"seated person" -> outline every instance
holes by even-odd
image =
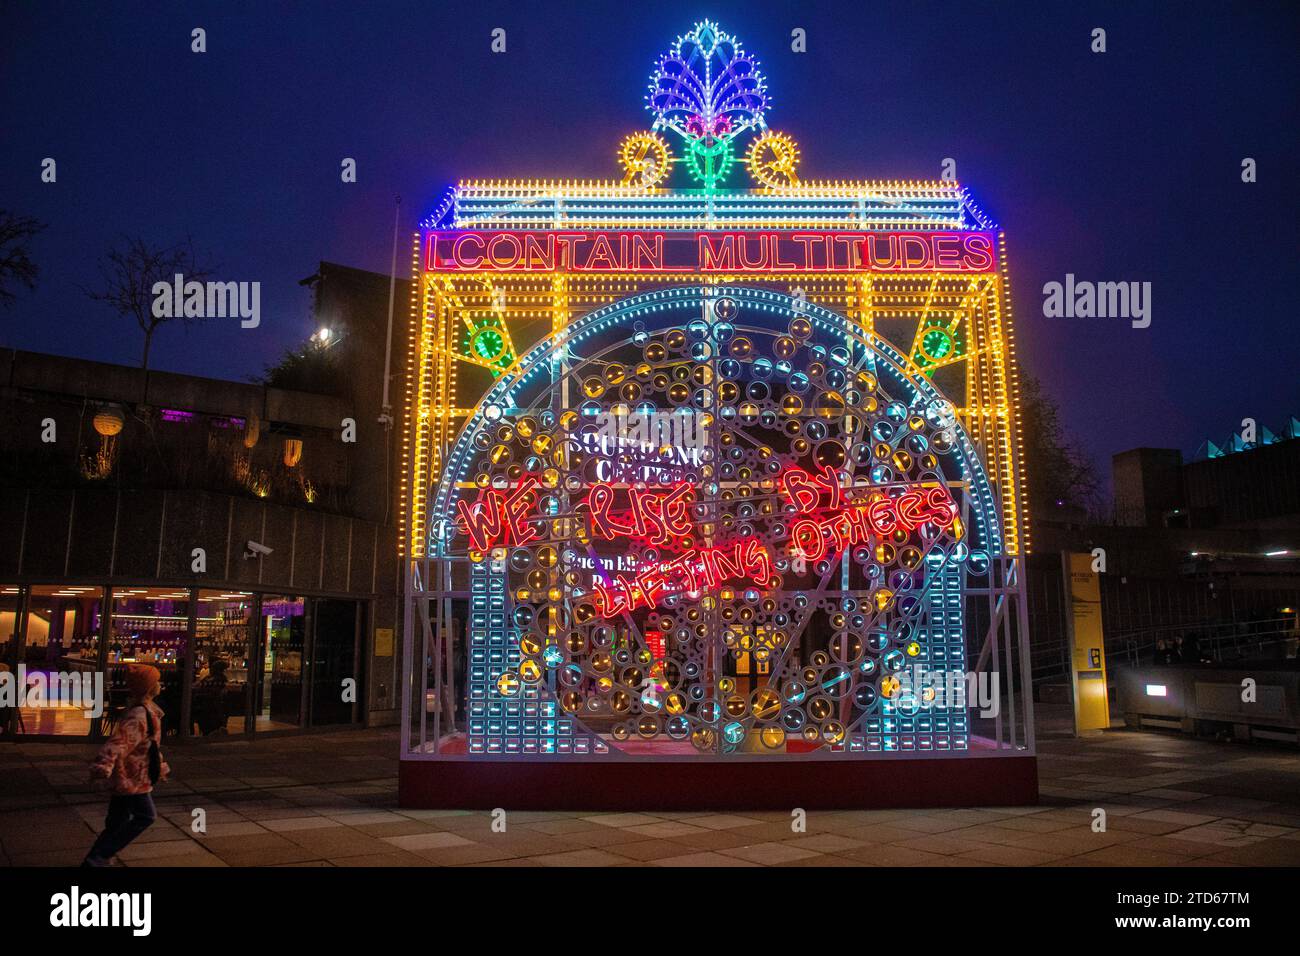
[[[209,664],[207,674],[195,682],[192,701],[192,710],[193,720],[201,734],[205,736],[225,731],[227,723],[227,715],[224,701],[228,664],[223,658],[215,657]]]

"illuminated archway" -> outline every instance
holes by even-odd
[[[964,593],[970,577],[985,591],[1001,587],[1002,531],[994,495],[979,457],[948,400],[902,352],[829,309],[765,288],[700,285],[642,293],[597,310],[529,350],[485,396],[451,448],[429,505],[428,560],[469,571],[463,585],[452,572],[429,598],[468,591],[468,754],[778,754],[817,749],[834,753],[963,752],[971,745],[963,687],[942,677],[967,666]],[[951,515],[882,533],[907,495],[951,501]],[[883,523],[873,528],[866,516],[873,498]],[[665,507],[678,487],[676,527]]]
[[[413,246],[412,320],[408,340],[400,536],[406,576],[402,799],[407,805],[619,808],[781,806],[875,806],[1030,802],[1036,793],[1022,564],[1028,547],[1005,236],[959,182],[820,179],[808,177],[799,144],[770,125],[766,78],[734,34],[702,20],[656,61],[645,105],[654,118],[617,147],[621,179],[460,180],[425,220]],[[655,760],[675,765],[665,794]]]

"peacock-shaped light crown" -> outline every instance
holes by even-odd
[[[646,107],[656,116],[650,129],[628,135],[619,147],[619,160],[624,170],[624,183],[651,189],[666,181],[674,163],[682,163],[706,190],[715,190],[725,181],[736,161],[736,139],[747,133],[755,134],[745,159],[752,178],[763,187],[778,188],[797,183],[798,148],[789,136],[769,130],[763,117],[769,104],[766,82],[757,60],[745,52],[738,40],[707,19],[676,40],[672,48],[658,59],[649,87]],[[684,156],[676,159],[662,132],[670,132],[680,138]]]

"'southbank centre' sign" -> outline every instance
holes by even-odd
[[[768,125],[767,84],[756,60],[716,23],[699,22],[655,62],[646,102],[651,124],[618,144],[615,179],[464,180],[451,189],[413,237],[402,531],[405,583],[402,802],[409,806],[630,809],[642,798],[662,809],[1030,802],[1036,794],[1022,570],[1026,552],[1021,430],[1005,236],[960,183],[940,180],[829,181],[806,178],[796,142]],[[1006,693],[987,720],[959,694],[937,696],[908,679],[917,668],[954,678],[991,672]]]

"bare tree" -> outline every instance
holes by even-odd
[[[1022,372],[1021,381],[1020,425],[1024,437],[1023,452],[1031,521],[1040,521],[1060,513],[1064,509],[1078,509],[1094,517],[1102,512],[1100,484],[1092,461],[1085,450],[1069,434],[1060,420],[1059,408],[1038,379]]]
[[[45,228],[45,224],[31,217],[19,215],[11,211],[0,209],[0,304],[7,308],[11,307],[16,299],[15,289],[19,284],[30,290],[34,289],[40,268],[30,259],[29,241]]]
[[[156,315],[153,308],[155,284],[161,282],[171,284],[177,274],[183,275],[185,281],[204,281],[213,274],[212,269],[199,263],[191,240],[164,248],[153,248],[140,238],[124,237],[121,245],[112,247],[99,263],[102,280],[100,288],[84,290],[90,299],[106,303],[120,315],[133,318],[144,333],[144,340],[141,367],[147,370],[153,335],[161,325],[180,319],[186,323],[201,322],[202,318],[180,315]]]

